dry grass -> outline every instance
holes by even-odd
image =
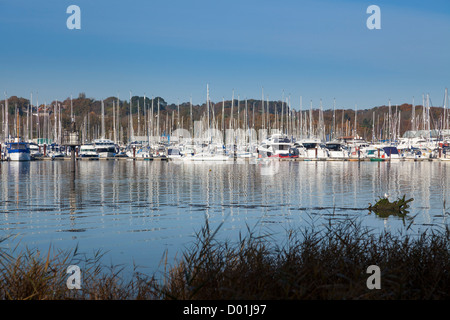
[[[115,267],[106,268],[100,265],[101,254],[97,252],[89,258],[74,251],[70,252],[57,252],[50,250],[44,254],[37,251],[27,251],[12,255],[0,249],[0,299],[78,299],[123,300],[152,299],[163,300],[178,299],[203,300],[264,299],[268,300],[283,299],[316,299],[336,300],[345,299],[380,300],[403,299],[407,300],[428,299],[444,300],[449,298],[450,279],[449,256],[449,231],[424,233],[418,236],[394,236],[388,233],[376,235],[354,221],[330,223],[317,229],[313,226],[299,230],[287,232],[285,243],[276,244],[270,236],[255,236],[250,230],[247,236],[241,237],[234,243],[216,240],[220,227],[211,231],[208,223],[201,229],[191,247],[184,252],[183,256],[170,267],[166,261],[162,279],[157,280],[154,275],[146,275],[135,271],[131,280],[122,281],[122,269]],[[67,275],[65,271],[69,264],[78,264],[83,271],[82,290],[68,290],[66,286]],[[377,265],[381,270],[381,289],[368,290],[366,281],[369,276],[366,271],[370,265]]]
[[[99,251],[95,252],[89,257],[78,252],[77,248],[67,252],[49,249],[45,254],[37,250],[27,250],[23,252],[8,253],[0,249],[0,300],[65,300],[69,299],[86,300],[114,300],[137,299],[154,299],[154,279],[143,276],[136,271],[131,281],[124,281],[122,277],[123,268],[116,267],[104,267],[100,262],[103,255]],[[70,265],[78,265],[82,271],[82,290],[69,290],[66,283],[69,276],[66,271]]]
[[[282,246],[275,245],[269,237],[253,237],[251,234],[234,245],[214,241],[215,233],[206,226],[198,236],[198,240],[190,250],[184,254],[182,261],[167,274],[166,285],[163,291],[165,298],[180,299],[303,299],[324,299],[328,300],[353,299],[448,299],[450,286],[449,243],[449,232],[424,234],[413,239],[409,237],[398,238],[389,234],[375,235],[352,220],[341,224],[330,224],[318,230],[309,227],[297,232],[288,232],[287,241]],[[367,268],[371,265],[377,265],[381,270],[381,290],[368,290],[366,282],[368,277]]]

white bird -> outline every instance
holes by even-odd
[[[385,193],[384,196],[387,200],[389,196]]]

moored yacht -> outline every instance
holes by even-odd
[[[290,155],[290,150],[293,145],[290,139],[286,135],[282,134],[274,134],[266,139],[264,139],[258,147],[258,157],[281,158],[288,158]]]
[[[382,158],[386,159],[387,160],[399,160],[403,158],[396,146],[386,146],[382,148],[383,153]]]
[[[233,160],[233,155],[226,152],[222,144],[216,144],[212,143],[203,148],[192,156],[186,157],[184,157],[185,160],[198,161],[226,161]]]
[[[330,141],[325,144],[325,147],[328,151],[329,156],[329,160],[336,160],[345,159],[349,157],[349,152],[343,143],[342,143],[338,141]]]
[[[299,157],[308,160],[316,159],[319,160],[324,160],[329,158],[329,151],[321,141],[317,139],[305,139],[295,143],[299,146],[300,151],[299,156]]]
[[[65,151],[65,147],[57,144],[51,144],[50,146],[49,144],[47,151],[47,155],[54,160],[57,159],[64,159],[66,150]]]
[[[95,148],[99,156],[99,157],[103,158],[108,157],[114,157],[116,153],[116,148],[115,143],[111,140],[101,138],[103,139],[95,139],[93,142]]]
[[[173,146],[172,147],[168,147],[167,152],[167,157],[170,159],[180,159],[182,156],[180,148]]]
[[[29,145],[30,151],[30,155],[31,159],[36,159],[41,157],[44,155],[40,152],[40,148],[38,144],[33,142],[30,142]]]
[[[9,142],[8,141],[6,151],[7,149],[6,155],[7,159],[13,161],[30,161],[31,159],[31,155],[30,151],[29,144],[20,140],[16,138],[14,142]]]
[[[94,145],[92,144],[85,144],[80,146],[79,155],[79,157],[84,158],[99,158],[99,154],[98,154],[96,149]]]

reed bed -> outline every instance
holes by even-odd
[[[197,233],[195,240],[172,265],[165,261],[162,276],[148,275],[135,271],[131,280],[125,280],[121,267],[105,267],[100,264],[102,254],[97,252],[88,258],[75,250],[70,252],[49,251],[44,254],[37,251],[27,251],[14,255],[0,249],[0,299],[45,299],[152,300],[258,300],[339,300],[344,299],[375,300],[448,300],[450,287],[449,244],[450,233],[448,227],[441,232],[429,231],[414,236],[402,235],[395,236],[389,233],[375,233],[354,220],[338,222],[330,220],[327,224],[316,227],[312,225],[298,230],[287,230],[285,240],[278,244],[270,234],[257,235],[249,229],[247,234],[232,242],[218,239],[221,225],[212,231],[208,223]],[[67,276],[66,269],[69,264],[78,264],[83,270],[82,290],[68,290],[66,284]],[[373,264],[380,268],[381,289],[371,289],[367,288],[367,268]]]

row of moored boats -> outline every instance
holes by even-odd
[[[447,141],[439,141],[435,139],[411,138],[403,138],[394,143],[386,142],[370,143],[358,137],[347,137],[325,142],[315,138],[295,139],[279,132],[267,137],[258,143],[241,143],[225,144],[218,142],[209,142],[187,139],[177,142],[159,142],[151,144],[139,142],[132,142],[125,145],[120,145],[109,139],[95,139],[90,143],[82,144],[74,149],[77,158],[86,159],[115,158],[165,158],[175,160],[198,161],[225,161],[243,158],[264,159],[271,159],[294,158],[306,160],[338,160],[369,159],[373,161],[413,159],[433,159],[450,160],[450,149]],[[53,144],[48,145],[22,141],[17,138],[2,145],[1,159],[15,161],[26,161],[45,158],[58,159],[70,156],[72,148]]]

